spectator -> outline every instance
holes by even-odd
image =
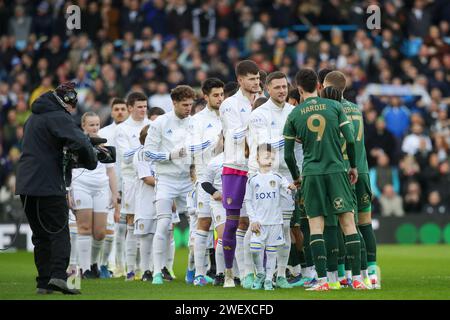
[[[418,152],[429,152],[432,150],[431,139],[427,136],[423,134],[423,126],[418,124],[414,124],[411,128],[411,133],[404,138],[402,146],[402,151],[407,154],[414,155]]]
[[[439,161],[445,161],[450,158],[449,157],[450,151],[450,147],[448,142],[448,136],[446,140],[445,135],[437,134],[434,137],[434,141],[435,149],[438,155]]]
[[[121,16],[121,28],[123,32],[132,32],[135,37],[139,36],[144,24],[144,18],[139,8],[139,0],[131,0],[126,2],[126,6],[123,10]],[[151,2],[146,2],[148,6],[144,8],[144,13],[147,8],[151,13],[147,12],[147,19],[153,18],[153,15],[158,15],[160,3],[164,1],[149,1]],[[152,2],[153,2],[154,8],[150,8]],[[165,26],[163,24],[161,27]]]
[[[401,186],[405,186],[411,181],[419,180],[421,176],[421,172],[420,167],[413,155],[406,155],[400,160],[399,164],[400,174],[400,182]]]
[[[9,29],[8,33],[13,36],[16,41],[16,45],[19,45],[20,48],[24,48],[27,40],[29,36],[32,24],[32,18],[28,15],[26,15],[25,8],[21,5],[17,5],[14,9],[14,17],[9,18]]]
[[[102,27],[103,23],[101,14],[99,10],[99,4],[95,1],[91,1],[93,2],[89,2],[87,10],[83,11],[81,17],[83,24],[83,31],[86,32],[90,39],[96,40],[98,36],[98,32]]]
[[[295,59],[294,59],[296,62],[297,68],[301,68],[306,62],[306,60],[308,56],[307,49],[308,51],[308,46],[306,41],[304,40],[300,40],[297,45],[296,48]]]
[[[434,152],[429,155],[427,165],[423,166],[423,170],[421,170],[420,179],[422,182],[423,189],[424,193],[428,193],[429,190],[436,189],[437,185],[438,185],[439,175],[439,159],[437,153]]]
[[[165,113],[172,111],[173,107],[172,99],[170,97],[167,84],[163,82],[160,82],[157,86],[157,90],[155,94],[152,95],[149,99],[149,107],[158,107],[164,110]]]
[[[399,176],[397,168],[390,166],[389,161],[389,157],[385,153],[381,152],[378,156],[377,161],[377,166],[370,169],[369,173],[370,177],[372,191],[375,197],[380,198],[382,191],[386,185],[391,185],[394,189],[395,194],[400,192],[400,185]]]
[[[427,8],[425,8],[426,4],[426,0],[415,0],[414,5],[411,11],[408,15],[408,23],[407,21],[408,28],[408,32],[409,36],[418,37],[424,37],[427,35],[431,22],[432,17],[431,14]]]
[[[428,202],[425,206],[424,210],[426,214],[435,215],[449,214],[448,213],[448,205],[443,202],[442,199],[441,195],[437,190],[430,192],[428,196]]]
[[[43,36],[48,37],[51,35],[53,20],[52,22],[52,17],[49,11],[49,5],[47,1],[41,1],[37,8],[37,13],[33,20],[32,29],[35,34],[39,37]]]
[[[53,85],[52,84],[52,80],[51,76],[44,76],[42,80],[40,85],[35,89],[33,91],[30,97],[29,102],[30,107],[32,103],[41,95],[46,92],[54,89]]]
[[[391,216],[396,217],[400,217],[404,216],[404,212],[402,203],[402,199],[394,190],[393,185],[388,184],[383,187],[383,193],[379,200],[381,207],[381,215],[384,217],[389,217]]]
[[[16,138],[17,116],[17,112],[15,108],[13,108],[8,111],[5,126],[4,124],[2,132],[3,144],[3,149],[6,154],[10,149],[10,148],[17,143]]]
[[[376,163],[376,160],[380,153],[382,152],[386,153],[392,165],[396,165],[398,163],[397,156],[397,147],[395,139],[393,134],[386,129],[386,123],[382,117],[378,117],[375,123],[375,130],[372,132],[367,132],[365,138],[366,151],[368,154],[368,161],[369,167],[373,167]]]
[[[392,96],[390,100],[391,105],[385,107],[382,115],[385,120],[387,130],[391,132],[397,139],[402,139],[406,133],[409,127],[410,121],[410,112],[406,106],[401,104],[401,99],[396,96]]]
[[[167,15],[167,22],[169,33],[173,35],[179,35],[184,30],[192,30],[192,18],[191,11],[186,3],[186,0],[176,0],[172,3],[168,4],[166,9]]]
[[[119,28],[120,16],[121,14],[118,8],[112,6],[112,0],[103,0],[102,5],[101,11],[102,21],[102,26],[106,33],[108,40],[115,40],[119,38],[120,34]]]
[[[436,110],[437,112],[437,116],[435,121],[431,128],[431,129],[433,133],[443,135],[446,139],[448,144],[449,142],[450,144],[450,121],[448,117],[448,113],[446,109],[442,109],[440,110]]]
[[[118,97],[122,97],[126,94],[125,93],[123,89],[122,84],[117,81],[117,75],[115,69],[110,64],[106,64],[102,66],[101,71],[101,76],[104,81],[105,85],[105,89],[109,98]]]
[[[49,70],[56,70],[58,66],[62,64],[65,60],[67,56],[67,52],[65,50],[62,45],[61,39],[58,35],[53,35],[50,40],[42,51],[42,56],[46,58],[48,62]]]
[[[258,42],[262,40],[268,28],[271,26],[270,21],[270,16],[267,12],[263,12],[259,14],[259,19],[253,22],[246,34],[245,39],[246,37],[246,46],[249,47],[249,44],[253,42]]]
[[[432,188],[438,191],[446,201],[450,200],[450,165],[448,161],[441,161],[439,165],[439,177],[437,181],[435,186],[432,186]]]
[[[144,16],[145,25],[149,26],[154,32],[160,34],[164,36],[168,33],[166,28],[167,24],[166,19],[166,13],[164,10],[165,5],[164,0],[155,0],[153,1],[147,1],[144,5],[142,9]]]
[[[419,183],[415,181],[412,181],[407,185],[406,190],[407,188],[406,194],[405,194],[403,203],[404,207],[404,211],[408,214],[420,214],[422,211],[423,206],[422,191]]]
[[[192,11],[193,21],[192,19],[193,32],[196,37],[202,41],[208,41],[215,37],[216,29],[216,14],[214,6],[212,0],[206,0],[208,1],[203,1],[202,5]]]
[[[16,116],[16,121],[17,125],[23,126],[28,118],[31,114],[31,110],[29,109],[25,99],[22,97],[17,101],[16,108],[17,113]]]

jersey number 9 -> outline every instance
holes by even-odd
[[[312,132],[316,132],[317,133],[317,137],[316,141],[321,141],[325,130],[326,123],[326,119],[321,115],[317,114],[314,114],[309,117],[307,121],[307,125],[308,129]],[[316,125],[317,123],[318,121],[318,125]]]

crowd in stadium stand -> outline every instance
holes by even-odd
[[[34,1],[20,0],[12,1],[0,0],[0,198],[0,202],[8,199],[14,187],[14,170],[19,158],[24,124],[31,112],[30,105],[40,95],[63,81],[72,80],[76,82],[79,98],[78,118],[86,111],[98,112],[104,125],[109,122],[109,103],[113,97],[125,97],[130,91],[141,91],[148,95],[150,107],[160,107],[167,111],[171,109],[170,90],[179,84],[187,84],[197,89],[205,78],[215,76],[226,82],[235,81],[234,68],[236,61],[252,58],[265,73],[281,69],[292,81],[299,68],[310,67],[314,69],[337,68],[348,76],[348,85],[344,97],[360,105],[364,113],[366,145],[374,195],[374,211],[384,216],[400,216],[417,213],[432,214],[450,214],[450,127],[449,116],[450,94],[450,2],[446,0],[392,0],[388,1],[308,0],[235,0],[198,1],[184,0],[65,1],[61,0]],[[66,26],[66,7],[76,3],[81,9],[81,29],[69,31]],[[366,8],[369,3],[379,5],[381,9],[381,30],[368,30]]]

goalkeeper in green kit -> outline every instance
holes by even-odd
[[[295,139],[300,140],[303,146],[304,156],[302,175],[302,192],[304,200],[304,207],[309,220],[310,232],[310,245],[318,278],[317,284],[306,290],[315,291],[325,291],[330,289],[327,280],[327,255],[323,235],[325,220],[330,221],[336,215],[341,227],[344,234],[347,257],[352,266],[353,275],[352,288],[357,289],[367,289],[363,282],[360,274],[361,262],[359,237],[355,225],[353,208],[354,200],[351,185],[356,183],[358,176],[356,166],[355,147],[352,127],[339,102],[318,97],[317,93],[318,81],[317,74],[311,69],[306,68],[299,71],[295,78],[300,93],[304,99],[303,103],[292,111],[288,117],[284,130],[285,142],[285,159],[295,183],[300,185],[300,178],[294,153]],[[341,150],[340,139],[341,132],[347,143],[347,152],[351,167],[347,172]]]

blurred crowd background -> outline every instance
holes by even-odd
[[[386,216],[400,216],[416,214],[450,214],[450,127],[449,116],[450,94],[450,0],[397,0],[375,1],[326,0],[203,0],[134,0],[70,1],[58,0],[36,1],[18,0],[14,1],[0,0],[0,202],[6,203],[12,198],[15,182],[14,171],[20,155],[24,124],[31,112],[30,105],[40,95],[63,81],[72,80],[76,82],[79,95],[78,119],[86,110],[99,113],[103,125],[110,123],[110,103],[113,97],[125,98],[130,91],[141,91],[149,96],[149,106],[162,108],[167,111],[172,108],[169,93],[177,84],[188,84],[198,90],[202,81],[209,77],[217,77],[226,82],[235,81],[234,66],[241,59],[253,59],[266,73],[281,69],[291,81],[301,67],[340,69],[348,76],[348,85],[344,96],[361,107],[364,115],[366,145],[374,194],[374,212]],[[66,28],[66,8],[74,3],[81,8],[81,29],[71,31]],[[368,30],[366,8],[371,4],[379,5],[381,12],[381,30]],[[203,103],[200,98],[196,110],[200,109]]]

